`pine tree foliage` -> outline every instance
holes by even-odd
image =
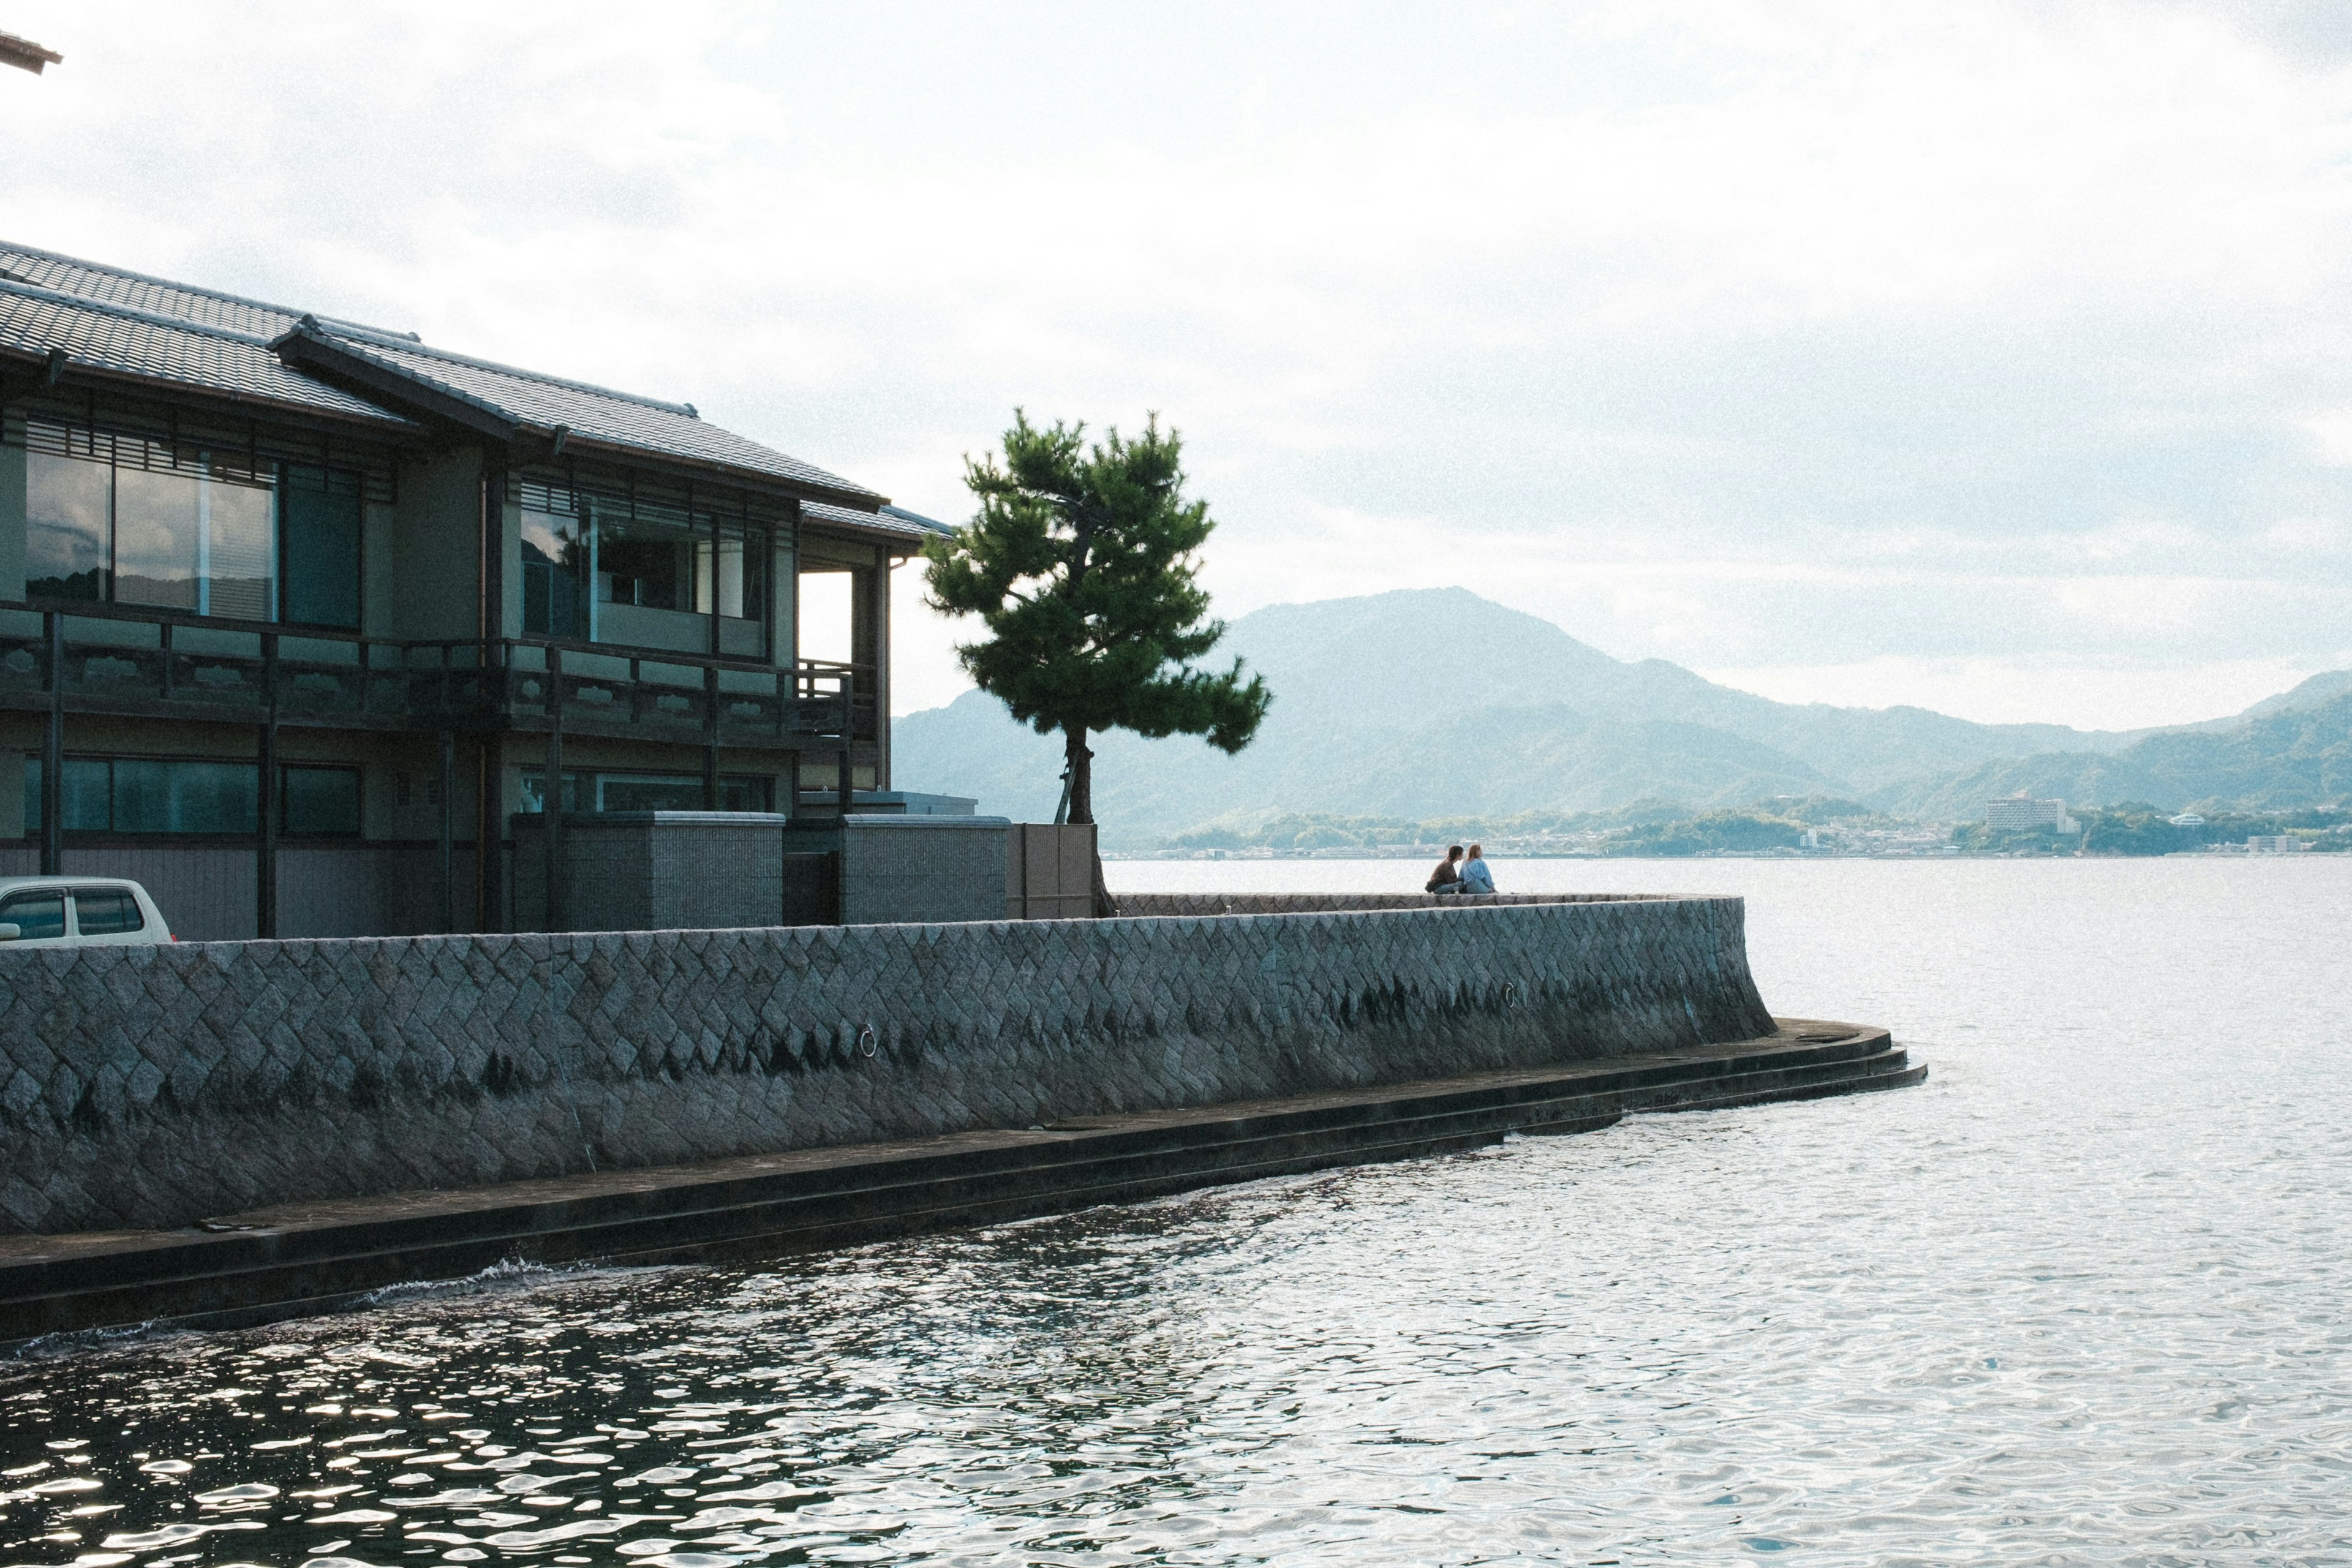
[[[927,543],[929,604],[945,615],[979,616],[987,638],[958,647],[959,660],[973,680],[1041,733],[1062,732],[1070,770],[1070,821],[1092,822],[1089,733],[1119,727],[1153,738],[1192,733],[1231,754],[1250,743],[1272,700],[1262,680],[1237,660],[1223,672],[1195,668],[1224,637],[1226,624],[1209,616],[1210,597],[1199,584],[1197,552],[1215,527],[1205,502],[1184,499],[1180,436],[1150,418],[1142,436],[1129,440],[1114,428],[1088,446],[1083,424],[1035,426],[1018,410],[1001,450],[966,462],[966,479],[979,510],[953,537]],[[1097,905],[1107,904],[1097,868]]]

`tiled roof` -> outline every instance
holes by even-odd
[[[846,527],[871,533],[879,532],[919,542],[934,534],[952,534],[953,528],[897,507],[885,505],[877,511],[868,511],[822,503],[807,502],[802,506],[803,520],[823,526]]]
[[[26,247],[0,242],[0,273],[17,280],[87,299],[123,306],[184,321],[252,334],[266,342],[291,327],[302,312]]]
[[[361,359],[541,432],[565,426],[575,439],[742,470],[851,498],[883,499],[866,488],[699,419],[690,405],[671,404],[450,353],[405,338],[319,321],[303,327],[306,332]]]
[[[855,503],[883,501],[877,492],[699,419],[690,405],[667,403],[447,353],[395,333],[0,241],[0,289],[131,323],[114,329],[120,364],[79,353],[70,342],[34,342],[39,352],[62,345],[76,360],[141,374],[341,413],[359,413],[406,426],[412,422],[377,405],[401,402],[397,387],[373,386],[366,400],[275,361],[267,346],[294,332],[314,345],[464,403],[511,424],[547,434],[562,426],[577,441],[701,467],[714,467],[838,497],[874,527],[877,518]],[[0,327],[0,344],[16,345],[17,339]]]
[[[197,388],[230,398],[355,419],[394,429],[416,430],[413,421],[284,366],[261,336],[0,279],[0,347],[43,356],[60,349],[74,365]]]

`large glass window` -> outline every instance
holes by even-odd
[[[118,603],[157,605],[248,620],[274,619],[276,599],[276,508],[271,489],[215,479],[200,474],[121,468],[115,470],[113,596]]]
[[[362,484],[357,474],[288,464],[257,477],[180,467],[141,467],[33,450],[27,458],[26,591],[30,595],[157,606],[230,618],[356,627],[360,625]],[[286,595],[281,607],[281,539]]]
[[[184,759],[66,758],[63,777],[64,827],[68,832],[178,835],[252,835],[258,828],[257,770],[253,763]],[[289,835],[357,837],[361,827],[359,773],[355,769],[289,764],[280,767],[278,828]],[[38,835],[43,805],[42,771],[37,756],[24,761],[25,832]]]
[[[110,832],[147,834],[248,834],[257,830],[257,777],[253,763],[119,759],[110,763],[112,776]]]
[[[528,634],[697,652],[709,647],[710,615],[719,616],[722,652],[758,657],[765,647],[759,625],[768,615],[770,530],[762,521],[646,500],[593,496],[532,484],[524,484],[520,530],[523,629]]]
[[[583,521],[569,514],[526,509],[521,515],[520,534],[524,631],[529,635],[580,639],[591,638],[590,602],[585,588],[593,574],[593,531]]]
[[[698,811],[703,809],[702,780],[699,774],[680,773],[597,772],[578,773],[568,769],[562,773],[562,799],[565,811]],[[773,779],[763,775],[721,775],[719,781],[720,811],[772,811]],[[544,768],[528,767],[521,772],[520,789],[523,812],[535,813],[544,810]]]
[[[112,471],[110,465],[28,451],[26,569],[27,593],[52,597],[102,601],[110,596],[107,581],[112,508]]]

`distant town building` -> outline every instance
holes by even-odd
[[[2205,824],[2205,820],[2201,816],[2192,813],[2185,813],[2168,818],[2169,825],[2179,827],[2202,827]]]
[[[2246,841],[2247,852],[2251,854],[2290,854],[2308,851],[2313,847],[2308,840],[2290,835],[2250,836]]]
[[[1996,831],[2028,831],[2046,827],[2061,835],[2081,832],[2081,824],[2068,814],[2064,801],[2053,799],[2031,799],[2022,793],[1986,803],[1986,826]]]

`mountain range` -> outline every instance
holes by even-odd
[[[1548,623],[1455,587],[1267,607],[1235,620],[1218,655],[1237,654],[1265,677],[1276,702],[1255,744],[1234,758],[1183,737],[1152,741],[1117,731],[1096,739],[1096,803],[1106,847],[1140,849],[1230,810],[1265,807],[1420,818],[1549,810],[1606,810],[1660,797],[1698,807],[1738,805],[1777,795],[1840,795],[1893,812],[1939,821],[1980,816],[1985,799],[2019,789],[2089,805],[2137,799],[2172,808],[2220,798],[2250,805],[2304,805],[2352,792],[2352,670],[2325,673],[2231,718],[2161,731],[2101,731],[2043,724],[1984,725],[1915,707],[1868,709],[1782,703],[1717,684],[1666,660],[1618,661]],[[1024,820],[1049,820],[1059,795],[1060,741],[1015,724],[996,700],[976,691],[895,722],[893,775],[899,787],[979,797],[982,810]]]

